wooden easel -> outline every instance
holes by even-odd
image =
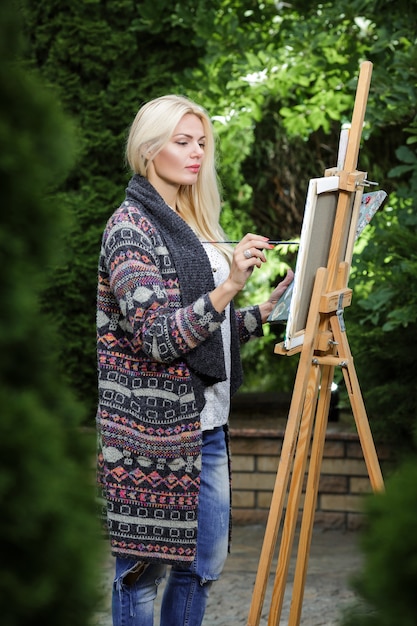
[[[325,175],[338,175],[340,179],[335,220],[327,266],[317,270],[302,346],[289,351],[279,344],[275,347],[275,353],[289,355],[300,352],[300,357],[264,539],[247,625],[259,626],[270,571],[285,501],[287,502],[268,622],[268,626],[279,626],[293,543],[299,514],[303,483],[308,462],[307,480],[302,515],[289,619],[288,626],[297,626],[300,622],[306,574],[309,556],[331,394],[331,386],[336,368],[341,366],[373,491],[384,490],[383,480],[357,377],[344,326],[343,309],[351,303],[351,290],[347,287],[351,260],[347,259],[343,234],[349,226],[352,194],[363,188],[367,173],[356,171],[360,143],[372,70],[371,62],[364,62],[361,67],[343,170],[327,169]],[[290,475],[292,481],[287,492]]]

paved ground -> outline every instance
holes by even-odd
[[[360,568],[361,558],[357,545],[358,534],[354,532],[345,532],[333,530],[323,531],[315,528],[311,545],[301,621],[301,626],[336,626],[339,622],[340,613],[355,597],[349,585],[349,578]],[[252,595],[264,534],[264,525],[234,526],[232,551],[221,578],[213,588],[203,626],[233,626],[246,625],[252,599]],[[98,613],[93,626],[111,626],[110,603],[110,591],[113,572],[112,556],[105,560],[102,583],[105,596],[103,610]],[[291,564],[281,617],[280,626],[288,624],[289,608],[291,600],[293,564]],[[266,626],[268,621],[276,561],[275,557],[266,594],[260,626]],[[160,623],[156,620],[155,626]]]

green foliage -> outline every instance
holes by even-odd
[[[64,373],[86,406],[91,424],[96,405],[95,320],[96,266],[101,234],[105,221],[122,197],[128,176],[123,161],[123,146],[127,129],[142,101],[172,91],[185,93],[205,106],[212,116],[220,145],[219,166],[224,195],[223,226],[234,240],[249,230],[279,237],[293,237],[299,234],[308,179],[322,174],[325,168],[336,164],[340,126],[351,119],[360,63],[368,58],[374,65],[359,167],[389,193],[389,203],[376,219],[363,253],[355,258],[351,282],[354,294],[349,333],[371,411],[386,436],[409,434],[415,419],[414,399],[408,407],[399,398],[409,398],[411,350],[406,346],[414,346],[414,297],[405,284],[411,284],[415,269],[413,221],[417,194],[415,162],[416,123],[415,118],[417,50],[416,42],[417,10],[413,3],[370,0],[283,3],[234,0],[187,0],[174,4],[168,0],[63,2],[30,0],[24,14],[29,43],[27,64],[38,69],[73,120],[73,137],[77,145],[77,161],[57,198],[59,210],[69,217],[56,244],[67,253],[55,261],[48,276],[43,305],[56,322],[65,345],[61,358]],[[275,330],[270,331],[260,344],[246,346],[243,353],[248,386],[291,384],[293,368],[287,359],[272,357],[271,377],[262,375],[262,368],[269,363]],[[273,287],[278,273],[264,281],[252,278],[247,294],[252,302],[262,300],[261,287]],[[396,396],[387,403],[390,385]],[[295,255],[285,260],[294,266]]]
[[[413,433],[417,424],[417,398],[414,367],[417,344],[417,298],[412,286],[417,272],[417,217],[414,206],[413,198],[417,197],[417,161],[410,156],[411,149],[397,151],[397,157],[405,156],[408,163],[412,163],[411,176],[390,197],[383,212],[376,215],[369,229],[367,245],[356,259],[352,278],[357,299],[349,317],[357,325],[353,343],[359,378],[363,387],[375,434],[378,438],[390,441],[399,454],[405,449],[414,447]]]
[[[56,321],[65,346],[61,360],[63,373],[87,408],[88,423],[93,424],[96,407],[95,311],[98,256],[102,231],[108,218],[121,200],[129,175],[125,167],[123,150],[128,127],[142,102],[166,92],[180,90],[178,75],[196,66],[198,59],[198,48],[203,42],[192,44],[195,37],[193,22],[196,12],[192,2],[177,5],[177,12],[171,10],[171,3],[146,0],[137,5],[129,0],[60,2],[29,0],[24,10],[25,31],[30,42],[27,53],[28,63],[39,71],[74,122],[74,136],[77,146],[77,161],[56,199],[58,209],[70,218],[57,240],[58,246],[66,251],[66,257],[51,266],[43,301],[44,310]]]
[[[361,539],[361,546],[364,557],[364,564],[360,572],[356,575],[353,585],[360,599],[357,606],[350,608],[342,622],[343,626],[412,626],[416,625],[417,601],[415,592],[417,583],[417,536],[415,532],[415,513],[417,505],[417,463],[415,459],[404,463],[395,475],[391,476],[386,485],[386,493],[372,496],[368,499],[366,509],[368,523]]]
[[[91,468],[93,447],[79,429],[85,414],[58,374],[58,339],[52,325],[40,312],[39,293],[44,284],[44,268],[57,258],[55,251],[56,238],[65,222],[52,199],[51,191],[63,178],[72,162],[70,129],[50,96],[36,79],[23,72],[19,61],[18,28],[14,3],[7,1],[0,4],[0,136],[3,149],[0,154],[0,181],[3,203],[0,230],[1,279],[3,304],[0,314],[0,339],[2,356],[0,367],[2,416],[0,422],[0,532],[3,539],[1,552],[0,579],[1,622],[6,626],[39,624],[85,625],[98,600],[95,578],[99,536]]]

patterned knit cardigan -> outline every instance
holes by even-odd
[[[99,398],[97,421],[99,437],[98,478],[103,498],[103,509],[113,555],[168,563],[191,562],[195,556],[201,453],[200,411],[204,404],[204,388],[225,378],[223,351],[220,326],[225,316],[214,309],[207,293],[215,288],[210,263],[201,243],[186,223],[170,209],[146,179],[137,175],[130,180],[125,200],[109,220],[104,232],[99,262],[97,323]],[[232,361],[231,392],[235,392],[241,382],[241,368],[238,344],[262,333],[259,307],[253,307],[236,311],[231,307]]]

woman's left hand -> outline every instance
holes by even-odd
[[[294,279],[294,274],[293,270],[289,268],[285,277],[275,288],[272,292],[270,296],[267,301],[260,305],[260,309],[262,321],[262,324],[266,322],[268,317],[272,311],[279,299],[283,294]]]

